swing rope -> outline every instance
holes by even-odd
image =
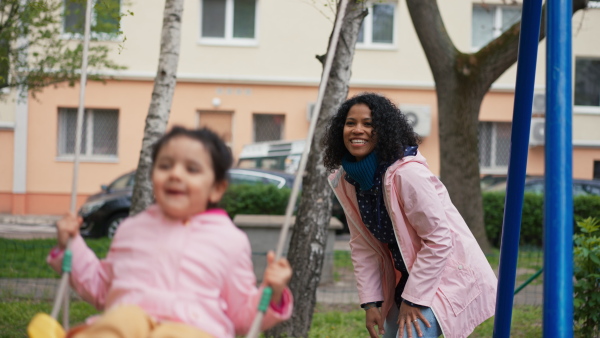
[[[293,210],[296,203],[298,193],[308,159],[308,155],[316,126],[317,121],[320,114],[323,99],[340,35],[342,23],[344,18],[348,0],[341,0],[331,40],[327,54],[324,69],[322,75],[317,98],[303,152],[286,210],[285,218],[279,238],[276,253],[275,260],[278,260],[282,255],[291,221]],[[268,308],[271,299],[272,291],[270,287],[263,288],[263,293],[259,303],[258,312],[246,337],[249,338],[257,338],[260,332],[260,328],[264,314]]]
[[[37,314],[32,320],[28,326],[27,332],[31,338],[57,338],[64,337],[65,331],[69,331],[69,278],[71,270],[72,255],[71,248],[71,239],[69,239],[64,253],[62,267],[62,274],[50,318],[45,314]],[[83,127],[83,123],[85,96],[85,91],[87,83],[87,75],[88,57],[90,36],[91,30],[90,25],[91,21],[92,1],[87,0],[86,7],[84,27],[84,35],[80,85],[79,104],[77,113],[74,158],[72,184],[70,206],[70,212],[76,215],[77,190],[81,144],[81,135]],[[63,311],[62,316],[63,327],[61,328],[57,321],[58,315],[61,308],[61,302]]]

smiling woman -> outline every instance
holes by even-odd
[[[361,305],[366,314],[366,324],[370,337],[375,338],[382,334],[386,337],[437,337],[442,334],[454,337],[466,337],[478,325],[494,314],[496,277],[474,237],[453,204],[444,185],[430,170],[425,159],[418,150],[419,139],[402,112],[388,99],[377,94],[367,93],[352,98],[343,103],[329,123],[324,140],[324,164],[332,173],[329,180],[336,196],[344,208],[351,237],[350,245]]]
[[[376,143],[376,138],[373,132],[372,120],[371,115],[371,111],[367,105],[363,104],[356,104],[349,109],[343,131],[344,143],[349,153],[359,161],[363,159],[374,150]]]

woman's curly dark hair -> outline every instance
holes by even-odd
[[[368,106],[371,111],[373,129],[374,133],[377,137],[377,142],[375,148],[380,162],[391,163],[404,157],[404,149],[409,146],[414,146],[420,143],[420,137],[414,132],[405,115],[401,113],[400,109],[387,98],[381,95],[373,93],[364,93],[353,97],[342,103],[337,112],[331,119],[328,124],[325,135],[322,142],[324,149],[324,164],[327,169],[332,171],[338,168],[342,164],[342,159],[348,152],[344,144],[343,137],[343,130],[347,115],[351,107],[357,104],[364,104]]]

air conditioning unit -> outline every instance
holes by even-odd
[[[313,114],[316,103],[314,102],[309,102],[307,105],[306,113],[306,117],[308,121],[311,121],[312,119]]]
[[[546,109],[546,100],[545,93],[534,93],[532,105],[532,114],[544,114]]]
[[[417,105],[403,104],[398,106],[402,112],[406,117],[416,133],[420,136],[423,137],[429,136],[431,129],[431,110],[430,106],[426,105]]]
[[[533,117],[531,121],[530,135],[529,140],[529,145],[532,146],[545,145],[545,118],[539,117]]]

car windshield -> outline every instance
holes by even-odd
[[[124,189],[133,185],[133,174],[127,174],[120,177],[114,181],[109,185],[109,190],[111,191]]]

